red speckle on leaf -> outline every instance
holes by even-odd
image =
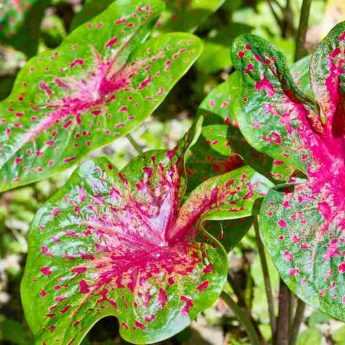
[[[73,67],[84,65],[84,63],[85,63],[83,59],[75,59],[70,65],[71,68],[75,68]],[[56,78],[55,81],[58,85],[59,86],[65,87],[69,85],[65,83],[63,83],[59,85],[59,82],[58,83]],[[58,80],[60,81],[62,79]]]
[[[119,40],[115,37],[112,37],[111,39],[106,42],[105,47],[108,48],[112,48],[118,41]]]
[[[290,276],[294,277],[298,275],[300,271],[299,268],[290,268],[288,271],[289,276]]]
[[[338,267],[338,272],[341,273],[345,273],[345,262],[343,262],[339,264]]]
[[[286,262],[290,262],[293,260],[293,256],[292,253],[286,250],[285,252],[284,250],[283,257]]]
[[[46,95],[50,97],[52,95],[52,91],[48,84],[46,82],[42,81],[41,81],[39,85],[40,89],[42,89],[46,94]]]
[[[90,291],[90,290],[89,286],[85,280],[81,280],[79,283],[79,289],[80,293],[85,294],[89,293]]]
[[[142,81],[139,85],[139,89],[142,89],[146,87],[151,83],[152,79],[151,77],[148,77]]]
[[[184,302],[184,305],[181,311],[182,315],[186,316],[190,313],[189,312],[193,305],[193,301],[191,297],[183,295],[180,298],[181,301]]]
[[[23,160],[21,157],[16,157],[15,162],[17,165],[21,163]]]
[[[208,264],[203,270],[203,271],[205,274],[213,272],[213,266],[212,264]]]
[[[39,295],[41,296],[39,297],[43,297],[47,296],[47,294],[46,290],[42,289],[41,288]]]
[[[87,271],[87,267],[83,266],[77,266],[79,267],[72,268],[71,272],[72,271],[74,273],[78,274],[78,275],[86,272]]]
[[[168,297],[166,291],[164,289],[160,288],[158,295],[158,300],[161,307],[163,308],[166,304],[168,300]]]
[[[135,327],[139,329],[144,329],[145,327],[145,325],[141,322],[137,320],[135,322]]]
[[[273,86],[269,80],[264,78],[259,81],[256,82],[256,90],[265,90],[268,96],[270,97],[274,96],[275,92]]]
[[[281,218],[278,222],[279,227],[282,228],[286,228],[287,227],[287,223],[286,220],[282,219]]]
[[[209,282],[207,281],[205,281],[203,282],[197,286],[197,288],[200,292],[208,288],[209,284]]]
[[[65,313],[69,310],[71,306],[70,305],[66,305],[63,309],[60,310],[60,313],[63,314]]]
[[[48,276],[52,274],[52,269],[50,267],[46,266],[45,266],[41,268],[40,271],[43,275]]]

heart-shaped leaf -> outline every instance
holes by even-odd
[[[193,31],[204,21],[223,4],[225,0],[180,0],[172,1],[166,0],[167,9],[163,13],[158,25],[158,30],[167,32],[174,31]],[[71,27],[75,28],[80,25],[89,20],[102,11],[114,0],[87,0],[82,9],[74,18]]]
[[[322,124],[315,104],[297,88],[287,67],[285,57],[265,40],[253,35],[243,35],[236,39],[233,46],[232,57],[235,68],[242,74],[242,95],[238,100],[237,116],[241,131],[249,143],[258,150],[265,153],[278,160],[292,162],[295,167],[305,172],[307,163],[310,159],[310,155],[300,137],[310,137],[314,131],[321,131]]]
[[[303,170],[307,179],[292,180],[293,184],[272,190],[266,197],[262,205],[260,216],[260,228],[266,245],[282,277],[288,285],[300,298],[336,318],[345,320],[345,292],[344,283],[345,261],[345,181],[345,145],[344,130],[345,126],[343,106],[344,100],[343,82],[345,59],[345,24],[341,23],[335,27],[320,45],[310,60],[310,78],[313,90],[320,109],[312,105],[292,83],[281,55],[274,50],[267,42],[252,36],[242,37],[236,43],[234,53],[237,63],[243,74],[244,101],[242,99],[241,120],[241,130],[252,144],[274,157],[281,156],[299,169]],[[272,145],[266,143],[268,138]]]
[[[34,58],[23,68],[16,82],[11,96],[0,104],[0,190],[5,190],[36,181],[45,178],[74,164],[90,151],[109,143],[118,137],[126,134],[152,113],[179,79],[189,68],[201,52],[202,46],[200,40],[191,34],[179,33],[165,34],[143,43],[163,8],[161,0],[118,0],[104,12],[70,34],[58,49],[45,52]]]
[[[136,343],[148,343],[160,341],[175,334],[187,326],[197,313],[212,305],[220,294],[227,277],[227,257],[221,245],[203,230],[202,224],[208,220],[227,219],[238,212],[251,212],[253,194],[261,195],[262,181],[260,175],[246,167],[207,180],[190,193],[184,202],[185,180],[183,165],[185,152],[194,144],[200,132],[197,124],[174,151],[149,151],[132,161],[124,170],[117,172],[107,159],[84,162],[74,173],[67,184],[39,210],[33,222],[29,238],[29,253],[22,285],[22,298],[27,319],[39,343],[46,344],[78,344],[95,322],[108,315],[115,315],[120,321],[120,333],[126,340]]]

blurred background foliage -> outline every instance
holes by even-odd
[[[301,0],[167,0],[167,10],[159,21],[155,34],[161,31],[193,31],[204,40],[205,50],[195,65],[177,85],[151,118],[134,132],[133,136],[144,149],[171,148],[189,127],[203,98],[216,86],[228,78],[233,71],[230,56],[230,47],[233,39],[239,34],[251,32],[266,38],[284,52],[291,64],[294,52],[294,37],[298,23]],[[17,74],[28,59],[36,53],[59,45],[70,30],[102,10],[112,1],[51,0],[29,1],[31,7],[23,11],[8,11],[9,6],[22,1],[0,0],[0,99],[6,98],[10,92]],[[0,195],[0,343],[4,345],[33,345],[33,339],[25,322],[19,296],[19,285],[24,266],[27,248],[26,237],[30,222],[39,206],[63,184],[71,172],[67,172],[48,180],[9,192]],[[230,275],[239,296],[238,302],[251,309],[255,320],[265,337],[271,338],[264,286],[253,229],[251,229],[240,243],[229,253]],[[189,344],[240,345],[249,344],[246,335],[227,306],[220,300],[214,307],[204,312],[192,326],[164,344]],[[345,344],[345,326],[321,313],[308,308],[297,345]],[[307,37],[307,48],[311,51],[320,40],[336,23],[345,19],[345,0],[314,0],[312,4],[310,26]],[[118,336],[116,318],[106,318],[96,325],[82,345],[111,344],[125,344]],[[126,138],[122,138],[92,155],[106,154],[119,169],[137,154]],[[270,262],[275,298],[278,293],[278,275]],[[237,227],[230,223],[224,223],[224,232],[229,236]],[[248,222],[240,225],[245,228]]]

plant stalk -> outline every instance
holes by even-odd
[[[221,297],[233,312],[238,319],[241,324],[244,328],[252,345],[262,345],[263,343],[260,339],[260,337],[255,328],[253,323],[248,315],[247,311],[243,309],[234,301],[230,295],[223,291],[221,295]]]
[[[289,345],[295,345],[296,343],[300,328],[301,325],[303,321],[305,308],[306,307],[305,303],[301,300],[297,298],[297,303],[295,315],[293,320],[291,329],[290,334]]]
[[[309,17],[312,0],[303,0],[303,2],[301,8],[300,20],[297,34],[295,43],[296,43],[295,55],[294,59],[296,61],[300,59],[304,56],[305,56],[305,49],[304,44],[305,46],[306,35],[308,27]]]
[[[291,294],[288,288],[282,280],[280,280],[279,297],[279,313],[278,317],[277,324],[275,339],[275,345],[289,345],[289,320],[290,298]]]
[[[127,134],[127,136],[126,136],[128,140],[137,152],[138,154],[142,154],[143,152],[142,148],[135,140],[132,136],[131,134]]]
[[[254,222],[254,227],[256,238],[256,242],[261,265],[262,269],[265,289],[269,315],[272,337],[275,333],[276,327],[276,323],[274,305],[274,301],[272,289],[269,272],[266,256],[263,244],[261,240],[259,231],[258,220],[256,216]]]

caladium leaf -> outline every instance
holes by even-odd
[[[298,142],[306,155],[305,159],[297,160],[289,149],[289,157],[298,169],[303,161],[306,179],[296,179],[292,184],[271,190],[263,202],[260,214],[260,227],[264,241],[282,277],[288,285],[300,298],[336,318],[345,320],[345,290],[344,286],[345,258],[344,252],[345,208],[344,198],[345,192],[345,171],[344,166],[345,148],[342,90],[344,68],[345,36],[345,25],[342,23],[335,27],[320,45],[311,58],[310,75],[315,98],[319,104],[320,111],[311,116],[310,104],[303,99],[294,97],[294,105],[284,109],[285,103],[279,107],[275,94],[279,84],[275,83],[260,82],[267,73],[266,69],[272,72],[272,50],[260,51],[259,62],[264,56],[265,66],[261,65],[261,78],[257,79],[260,75],[252,74],[254,80],[244,75],[245,90],[251,89],[250,94],[258,103],[244,102],[242,118],[245,133],[252,126],[253,112],[256,108],[264,118],[261,122],[258,130],[261,134],[276,130],[284,135],[282,142]],[[280,76],[282,81],[281,85],[287,84],[284,66],[275,63],[275,75]],[[275,113],[271,111],[264,113],[261,109],[272,105],[281,112]],[[275,156],[278,151],[259,144],[269,154]],[[292,97],[288,94],[282,97],[282,101]],[[237,60],[242,60],[247,51],[240,55]],[[238,44],[237,54],[243,51]],[[250,36],[247,45],[253,42]],[[245,111],[247,111],[247,124],[245,118]],[[245,105],[252,103],[252,108]],[[281,122],[286,127],[282,130]],[[267,43],[261,47],[269,47]],[[256,45],[254,51],[259,52]],[[275,122],[277,117],[280,123]]]
[[[290,66],[290,71],[293,78],[298,88],[311,99],[315,99],[315,97],[311,87],[311,85],[309,69],[310,64],[311,56],[309,55],[296,62]]]
[[[79,344],[92,325],[104,316],[115,315],[120,319],[120,333],[126,340],[137,343],[147,343],[156,342],[171,336],[187,326],[197,313],[213,304],[223,288],[227,274],[227,258],[223,248],[203,230],[201,224],[208,219],[217,219],[224,216],[226,212],[239,212],[251,199],[251,194],[261,187],[258,174],[245,168],[212,178],[197,187],[182,204],[185,183],[183,164],[183,153],[195,140],[192,133],[173,151],[149,151],[134,160],[121,172],[117,172],[107,159],[84,162],[74,173],[67,184],[39,210],[33,222],[29,238],[29,254],[22,286],[22,297],[27,319],[39,344]],[[199,132],[195,127],[194,131],[198,136]]]
[[[242,95],[238,100],[239,106],[237,116],[241,131],[250,144],[258,150],[267,154],[280,161],[289,161],[300,170],[304,172],[311,157],[300,137],[311,137],[314,131],[322,131],[322,125],[320,117],[317,112],[317,106],[297,88],[287,67],[285,57],[265,40],[253,35],[243,35],[236,39],[233,46],[232,57],[235,68],[242,73]]]
[[[200,137],[194,146],[192,146],[186,160],[186,168],[188,176],[187,194],[201,183],[213,176],[217,176],[230,172],[235,180],[245,171],[247,178],[239,189],[243,194],[243,198],[240,198],[242,204],[233,204],[231,209],[219,209],[204,219],[206,229],[223,244],[226,250],[230,251],[239,241],[250,228],[252,221],[251,215],[254,202],[263,196],[272,185],[269,181],[258,174],[255,174],[253,169],[244,165],[243,156],[250,161],[272,162],[268,156],[259,153],[244,141],[237,127],[236,117],[231,108],[231,103],[237,95],[239,90],[238,75],[233,73],[228,80],[217,87],[207,96],[198,109],[198,116],[203,119],[203,125]],[[251,192],[248,188],[248,182],[256,179],[261,181],[261,191],[257,188]],[[241,219],[236,223],[230,219]],[[214,223],[210,220],[219,220]]]
[[[166,0],[167,9],[163,13],[158,25],[158,29],[161,31],[188,31],[192,32],[210,15],[214,12],[223,4],[225,0],[182,0],[172,1]],[[97,0],[87,0],[82,9],[75,17],[71,25],[72,29],[82,24],[104,10],[107,6],[115,0],[105,0],[101,1]]]
[[[241,93],[240,74],[237,72],[230,75],[227,81],[221,84],[211,91],[201,104],[198,110],[198,115],[204,118],[202,133],[198,140],[197,144],[193,146],[187,161],[187,171],[189,175],[189,182],[188,187],[192,189],[203,181],[211,176],[215,176],[235,169],[244,165],[249,165],[257,171],[270,179],[281,180],[287,180],[292,172],[283,162],[274,160],[268,156],[257,151],[251,146],[247,142],[238,128],[236,109],[232,106]]]
[[[45,52],[31,60],[20,73],[10,97],[0,104],[0,190],[5,190],[39,180],[72,166],[82,157],[92,150],[109,143],[118,137],[126,134],[153,112],[177,81],[189,68],[201,52],[202,46],[201,41],[193,35],[184,33],[174,33],[162,35],[143,43],[163,8],[162,2],[158,0],[118,0],[103,13],[74,31],[58,49]]]

